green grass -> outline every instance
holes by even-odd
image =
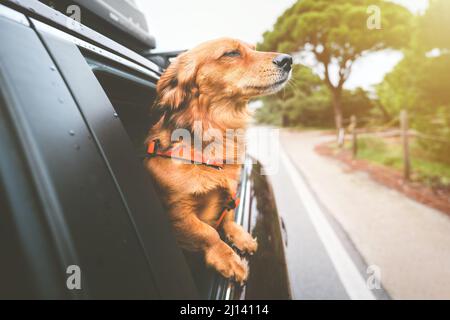
[[[399,170],[403,170],[403,154],[401,144],[397,141],[388,142],[382,138],[374,137],[362,137],[358,139],[358,151],[357,158],[362,159]],[[450,186],[450,164],[438,162],[428,159],[423,156],[419,146],[412,141],[410,150],[413,179],[432,185],[443,186]],[[350,145],[348,142],[345,147],[350,149]]]
[[[357,157],[359,158],[398,169],[402,169],[402,150],[395,145],[387,144],[383,140],[379,138],[368,137],[366,138],[360,138],[358,141],[358,152]]]

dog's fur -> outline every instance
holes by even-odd
[[[147,142],[159,139],[162,150],[169,148],[175,143],[171,139],[172,130],[183,128],[192,133],[195,129],[193,124],[199,121],[203,130],[214,128],[220,130],[222,141],[230,142],[225,133],[227,129],[245,129],[248,116],[247,103],[251,97],[272,93],[280,89],[291,75],[277,67],[272,61],[278,53],[259,52],[253,47],[240,41],[232,39],[219,39],[204,43],[178,56],[161,77],[157,85],[158,97],[152,111],[161,113],[161,118],[150,131]],[[224,242],[220,238],[218,231],[213,227],[219,216],[227,198],[236,192],[243,154],[242,142],[238,142],[234,147],[233,155],[227,157],[222,171],[203,165],[186,164],[182,161],[160,157],[150,158],[147,163],[148,169],[158,184],[161,196],[168,210],[175,234],[180,245],[187,250],[204,252],[206,263],[214,268],[227,278],[234,278],[241,283],[247,278],[248,270],[246,263]],[[234,222],[234,212],[230,211],[225,217],[221,226],[226,236],[239,250],[252,254],[257,250],[257,242],[240,226]],[[218,143],[207,137],[203,144]],[[217,148],[225,148],[218,144]]]

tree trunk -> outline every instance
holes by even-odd
[[[288,115],[284,114],[282,116],[282,126],[284,127],[288,127],[290,123]]]
[[[331,90],[332,96],[332,102],[334,113],[336,129],[339,133],[339,130],[343,128],[342,104],[341,97],[342,89],[336,88]]]

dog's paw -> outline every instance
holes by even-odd
[[[248,253],[249,255],[253,255],[257,250],[258,245],[257,240],[256,238],[252,238],[252,237],[249,233],[245,232],[245,233],[234,235],[227,235],[228,240],[231,241],[238,250],[243,253]]]
[[[218,244],[206,250],[205,256],[206,264],[214,268],[226,278],[233,279],[242,285],[247,279],[248,275],[248,263],[236,254],[228,245],[221,241]]]
[[[234,244],[234,245],[240,252],[245,253],[252,255],[257,251],[258,244],[256,238],[254,238],[239,225],[233,222],[231,222],[224,227],[225,234],[228,240]]]

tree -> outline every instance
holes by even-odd
[[[403,108],[413,111],[419,100],[419,95],[423,95],[419,85],[419,77],[426,72],[425,59],[425,52],[418,52],[418,49],[413,50],[409,49],[404,52],[404,57],[394,68],[391,72],[386,75],[382,83],[376,87],[377,92],[380,102],[387,110],[390,114],[395,116],[399,114]]]
[[[383,81],[377,88],[377,94],[381,102],[391,114],[396,115],[403,109],[407,109],[410,116],[411,126],[415,129],[429,137],[433,137],[436,139],[418,139],[418,146],[430,156],[435,159],[450,164],[450,154],[448,150],[450,138],[450,90],[447,89],[450,82],[450,41],[447,34],[447,30],[450,25],[448,18],[450,11],[450,3],[446,0],[434,0],[425,14],[416,18],[415,28],[412,32],[413,36],[409,45],[404,51],[404,58],[390,73],[386,75]],[[430,56],[431,49],[440,49]]]
[[[286,52],[308,52],[313,55],[318,65],[323,71],[323,80],[331,94],[336,128],[340,129],[343,125],[342,114],[342,95],[343,87],[351,72],[352,66],[357,59],[368,53],[389,48],[399,48],[408,43],[408,33],[412,14],[402,6],[380,0],[300,0],[287,10],[279,17],[272,30],[263,34],[263,42],[258,46],[263,50],[268,50]],[[371,29],[370,23],[380,13],[380,29]]]

